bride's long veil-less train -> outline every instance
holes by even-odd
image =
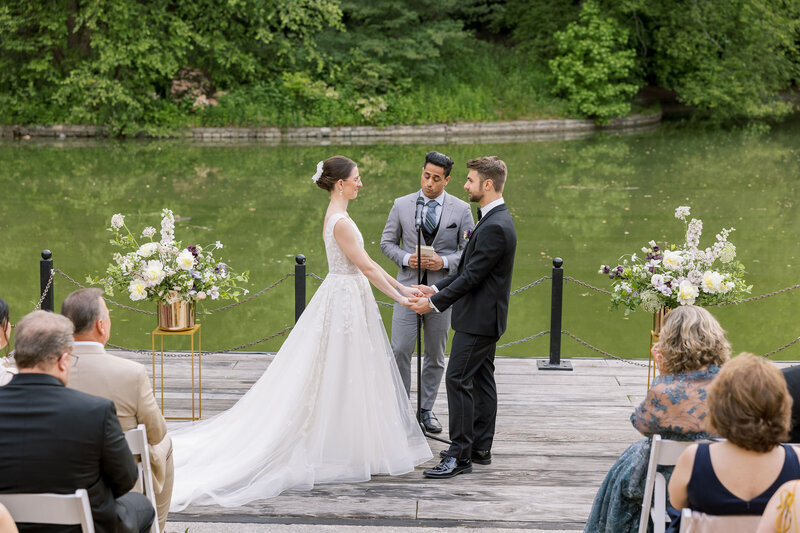
[[[374,474],[404,474],[431,457],[430,449],[416,421],[401,381],[369,282],[347,258],[332,235],[335,223],[354,224],[348,217],[334,213],[323,232],[330,271],[266,372],[231,409],[203,422],[178,429],[173,433],[175,478],[171,511],[179,511],[192,504],[242,505],[255,499],[273,497],[288,489],[310,489],[317,483],[366,481]]]

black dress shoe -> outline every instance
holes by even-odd
[[[421,414],[422,422],[424,427],[427,432],[432,433],[439,433],[442,431],[442,427],[435,415],[431,410],[423,410]]]
[[[474,463],[484,465],[491,465],[491,452],[488,450],[473,450],[471,453],[471,461]],[[439,453],[440,458],[444,458],[448,457],[448,450],[441,450]]]
[[[468,473],[472,472],[472,463],[470,459],[461,460],[448,456],[432,469],[423,470],[424,477],[434,479],[441,479],[450,478],[463,473]]]

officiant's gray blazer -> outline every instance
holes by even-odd
[[[416,253],[417,241],[417,232],[414,225],[417,198],[422,194],[419,191],[396,199],[389,214],[382,236],[380,245],[383,253],[400,267],[396,280],[409,286],[417,283],[417,270],[403,265],[403,259],[407,253],[412,254]],[[437,281],[456,271],[467,242],[463,232],[474,229],[472,214],[468,203],[443,191],[444,197],[438,231],[432,244],[436,253],[447,258],[448,269],[428,272],[428,285],[433,285]]]

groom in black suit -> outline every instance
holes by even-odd
[[[502,194],[507,175],[506,164],[495,156],[472,159],[467,164],[469,171],[465,186],[470,202],[479,202],[478,222],[471,234],[457,271],[430,287],[419,287],[427,298],[417,298],[411,307],[420,314],[432,311],[441,312],[452,306],[451,324],[455,331],[446,373],[451,447],[442,454],[442,461],[435,468],[423,471],[425,476],[431,478],[447,478],[472,471],[472,462],[490,465],[497,407],[497,399],[494,375],[494,359],[497,341],[506,329],[510,290],[516,243],[516,233],[512,218],[505,204]]]

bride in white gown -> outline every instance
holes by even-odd
[[[273,497],[288,489],[311,489],[316,483],[365,481],[375,474],[403,475],[433,457],[406,396],[369,282],[391,298],[405,305],[415,291],[400,284],[368,256],[364,249],[362,236],[346,210],[349,200],[356,198],[362,185],[356,164],[348,158],[335,156],[318,165],[315,184],[331,193],[323,233],[330,271],[265,373],[233,407],[211,419],[177,429],[172,435],[174,450],[175,478],[171,511],[179,511],[191,504],[241,505],[256,499]]]

